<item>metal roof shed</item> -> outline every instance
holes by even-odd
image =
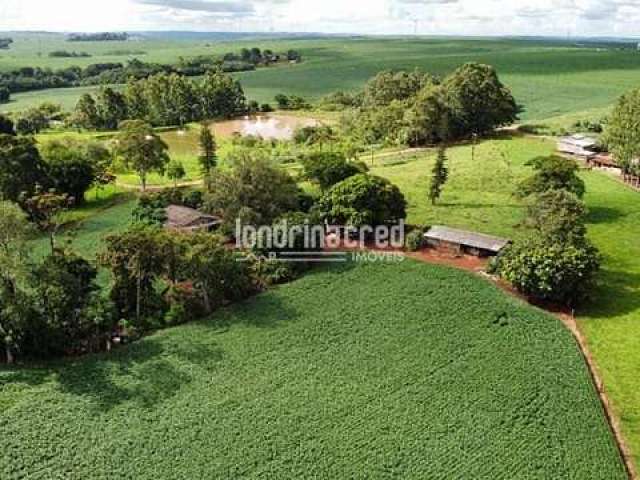
[[[510,240],[478,233],[460,230],[443,226],[434,226],[425,233],[425,239],[429,245],[435,247],[452,249],[462,253],[468,253],[477,256],[493,256],[499,254],[505,247],[511,243]]]

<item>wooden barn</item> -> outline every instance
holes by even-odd
[[[165,228],[170,229],[191,232],[202,231],[209,232],[217,229],[222,224],[221,219],[215,216],[205,214],[197,210],[182,206],[174,205],[170,205],[166,210],[167,219],[165,223]]]
[[[480,257],[486,257],[498,255],[512,241],[479,233],[470,232],[442,226],[433,226],[425,235],[426,242],[429,246],[459,254],[463,253]]]
[[[560,138],[558,142],[557,148],[559,152],[587,159],[597,155],[597,140],[581,135],[573,135]]]

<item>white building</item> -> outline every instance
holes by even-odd
[[[596,155],[597,140],[581,135],[574,135],[560,138],[557,148],[562,153],[568,154],[585,158],[590,158]]]

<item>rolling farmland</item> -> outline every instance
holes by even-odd
[[[356,264],[316,271],[301,280],[220,312],[206,321],[165,331],[109,355],[59,362],[50,366],[0,371],[0,433],[7,442],[0,463],[3,478],[157,478],[161,471],[163,478],[452,478],[513,478],[622,479],[626,476],[587,371],[573,338],[556,319],[512,299],[489,284],[469,274],[407,261],[401,264]]]

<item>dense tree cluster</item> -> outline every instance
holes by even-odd
[[[36,262],[28,240],[32,230],[26,214],[15,204],[5,201],[0,204],[0,337],[3,343],[7,361],[11,362],[19,355],[37,358],[103,349],[115,324],[116,318],[110,304],[102,298],[96,281],[97,271],[90,263],[74,254],[63,250],[56,250],[41,261]]]
[[[358,112],[343,118],[343,129],[367,144],[403,143],[413,146],[427,145],[488,134],[499,127],[511,124],[516,120],[520,110],[509,89],[501,83],[495,70],[487,65],[469,63],[457,69],[442,81],[431,75],[418,72],[382,72],[368,82],[359,97],[343,93],[332,97],[324,102],[343,102],[343,106],[358,104]]]
[[[623,171],[624,176],[631,175],[635,177],[640,177],[640,89],[635,89],[622,96],[618,101],[613,111],[609,117],[605,132],[604,139],[611,152],[614,154],[616,161]]]
[[[9,49],[11,44],[13,43],[13,39],[9,38],[0,38],[0,49]]]
[[[539,171],[522,185],[519,193],[528,195],[528,214],[523,225],[529,230],[526,235],[504,250],[494,263],[493,270],[511,283],[520,291],[537,299],[561,303],[573,307],[587,296],[593,286],[601,261],[599,252],[586,236],[586,207],[577,194],[584,194],[584,184],[577,183],[574,168],[559,168],[561,160],[572,166],[569,160],[553,157],[545,159],[538,159],[532,164]]]
[[[130,81],[122,93],[107,87],[102,89],[96,97],[86,93],[79,100],[69,122],[81,128],[114,130],[124,120],[143,120],[154,126],[184,125],[189,122],[218,118],[229,118],[245,111],[245,95],[238,81],[221,72],[210,72],[200,80],[196,81],[174,74],[157,74],[144,80]]]
[[[299,188],[295,180],[287,173],[275,165],[266,157],[259,152],[249,152],[241,149],[227,160],[231,168],[226,170],[215,169],[209,179],[209,190],[205,198],[205,204],[208,212],[219,216],[224,220],[226,231],[231,232],[235,227],[236,219],[241,219],[244,223],[259,225],[269,225],[286,212],[298,210],[299,206],[298,198]]]
[[[71,139],[57,139],[42,144],[39,149],[32,137],[26,137],[0,134],[0,195],[3,199],[24,204],[26,200],[33,197],[39,188],[46,191],[54,190],[59,194],[64,194],[73,199],[74,205],[83,203],[86,191],[93,185],[105,182],[111,167],[112,155],[106,147],[96,142],[82,142]]]

